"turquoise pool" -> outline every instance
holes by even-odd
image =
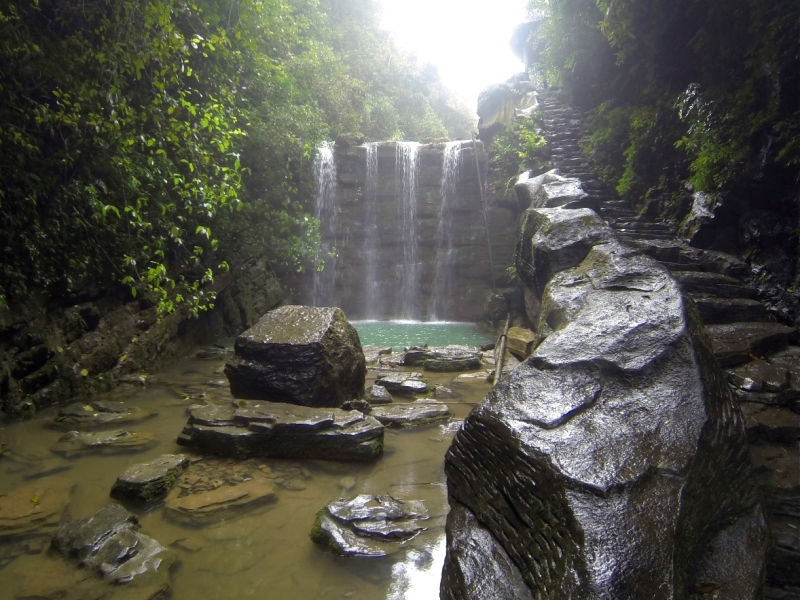
[[[479,346],[494,341],[491,332],[473,323],[438,321],[430,322],[391,320],[393,321],[363,320],[351,322],[358,332],[362,345],[367,346],[390,346],[399,351],[404,347],[427,344],[431,346],[445,346],[453,344]]]

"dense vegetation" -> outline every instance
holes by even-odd
[[[534,77],[541,83],[562,85],[572,92],[574,102],[589,113],[591,137],[585,148],[606,180],[624,196],[643,206],[656,200],[666,216],[680,216],[681,206],[685,207],[687,190],[705,191],[718,199],[738,192],[750,182],[761,182],[764,196],[789,196],[782,201],[796,202],[797,178],[800,173],[800,4],[795,0],[540,0],[529,1],[530,16],[543,22],[528,42],[536,58]]]
[[[348,133],[373,139],[465,136],[472,126],[467,111],[453,103],[432,69],[419,67],[378,29],[375,0],[0,0],[0,249],[0,305],[22,300],[29,291],[44,291],[53,296],[84,296],[92,289],[118,289],[124,294],[152,293],[164,312],[182,303],[195,313],[213,303],[213,277],[253,254],[266,252],[277,269],[303,269],[314,255],[317,225],[302,202],[311,196],[310,163],[319,141]]]

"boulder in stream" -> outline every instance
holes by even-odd
[[[428,519],[428,512],[421,501],[401,501],[389,495],[360,495],[353,498],[338,500],[330,503],[318,513],[311,532],[311,540],[341,556],[356,557],[382,557],[399,549],[399,543],[410,540],[425,529],[423,522]]]
[[[446,454],[445,467],[451,511],[447,526],[447,551],[441,587],[442,599],[553,598],[643,598],[665,600],[690,597],[690,592],[714,581],[720,598],[751,600],[761,597],[769,537],[746,442],[745,420],[716,361],[694,305],[685,300],[675,278],[653,260],[617,243],[612,232],[597,216],[584,209],[529,209],[517,246],[517,269],[541,308],[533,321],[539,343],[529,358],[501,380],[468,417]],[[508,582],[501,594],[494,581]],[[522,580],[529,594],[516,590]]]
[[[428,392],[428,386],[422,379],[422,374],[417,372],[397,372],[382,375],[376,380],[375,385],[383,387],[388,391],[399,395],[406,395],[423,394]]]
[[[63,524],[53,538],[51,546],[68,558],[75,560],[82,566],[97,572],[108,582],[117,584],[158,585],[164,593],[169,589],[169,570],[175,559],[175,555],[152,538],[141,533],[137,517],[117,504],[108,504],[89,518],[71,521]]]
[[[242,400],[228,406],[214,405],[191,407],[189,421],[177,441],[181,445],[193,447],[206,453],[235,458],[266,457],[352,461],[369,460],[380,455],[383,450],[384,427],[377,420],[356,410],[346,411],[335,408],[313,408],[281,403],[246,401]]]
[[[189,466],[189,460],[187,456],[180,454],[167,454],[147,463],[133,465],[117,478],[110,492],[111,497],[123,501],[143,504],[165,497],[178,477]]]
[[[226,364],[225,373],[230,383],[231,392],[236,398],[290,403],[313,407],[338,407],[348,400],[363,396],[366,370],[365,359],[357,333],[340,309],[299,306],[283,306],[269,312],[262,317],[257,324],[239,336],[235,344],[236,356]]]
[[[389,391],[384,386],[376,385],[368,387],[365,398],[371,405],[388,404],[392,404],[393,399]]]

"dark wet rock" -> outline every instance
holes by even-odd
[[[91,517],[68,522],[61,526],[52,541],[52,546],[67,557],[78,562],[82,566],[98,572],[109,582],[120,584],[135,582],[139,585],[156,581],[161,583],[164,591],[168,588],[169,570],[175,559],[175,555],[153,539],[139,532],[138,519],[119,505],[111,504],[102,508]]]
[[[79,402],[71,404],[61,409],[55,419],[55,423],[61,426],[84,428],[102,427],[108,425],[120,425],[139,421],[158,415],[155,410],[130,405],[124,402],[94,400],[86,402]]]
[[[771,529],[773,544],[769,556],[769,565],[766,576],[767,586],[788,589],[794,588],[795,598],[800,588],[800,571],[797,567],[800,562],[800,534],[797,527],[797,523],[784,520],[779,520],[772,523]]]
[[[743,390],[757,392],[783,392],[789,389],[794,381],[796,385],[800,385],[800,381],[797,381],[792,372],[785,366],[774,363],[770,360],[757,360],[730,370],[726,373],[729,383]]]
[[[131,432],[124,430],[113,430],[111,431],[93,433],[73,431],[64,434],[55,445],[51,447],[51,451],[69,457],[86,453],[96,452],[105,453],[132,452],[141,451],[154,445],[157,441],[155,435],[150,432]]]
[[[800,415],[787,408],[756,403],[745,402],[740,404],[746,419],[748,441],[752,442],[760,440],[771,442],[790,444],[800,440]]]
[[[394,404],[390,406],[382,406],[374,408],[371,415],[387,427],[409,427],[425,425],[447,419],[451,416],[451,412],[447,405],[433,400],[424,399],[408,404]]]
[[[800,454],[800,444],[779,444],[760,441],[750,445],[750,452],[754,467],[755,474],[761,488],[769,516],[796,519],[795,524],[800,526],[800,462],[797,458]]]
[[[58,524],[64,511],[69,504],[71,485],[66,480],[52,479],[18,488],[0,496],[0,543],[10,538],[14,538],[52,532]]]
[[[329,408],[312,408],[283,403],[240,401],[233,406],[210,405],[191,407],[189,422],[178,439],[178,444],[193,447],[206,453],[235,458],[266,457],[341,460],[370,460],[383,452],[383,426],[375,419],[360,412]]]
[[[692,296],[697,306],[704,325],[748,321],[768,321],[768,314],[766,308],[762,303],[756,300],[747,298],[722,298],[714,296]]]
[[[743,285],[736,279],[728,276],[710,272],[678,271],[671,272],[684,292],[693,294],[715,296],[722,298],[743,298],[756,299],[758,295],[758,289]]]
[[[123,501],[143,504],[165,497],[178,477],[189,466],[189,459],[183,454],[167,454],[147,463],[142,463],[131,466],[121,475],[117,479],[110,492],[111,497]]]
[[[555,273],[579,264],[594,245],[612,240],[613,232],[603,220],[594,212],[588,209],[570,210],[558,208],[554,209],[529,209],[523,216],[521,230],[518,238],[516,254],[517,271],[523,283],[539,295],[543,292],[545,286]]]
[[[365,399],[357,399],[345,402],[341,407],[342,410],[347,411],[357,410],[358,411],[365,414],[369,414],[371,412],[372,408],[371,404]]]
[[[422,373],[406,372],[398,372],[398,373],[383,375],[376,380],[375,385],[386,388],[390,393],[402,395],[425,394],[428,390],[428,386],[422,379]]]
[[[428,519],[428,513],[421,501],[402,501],[387,495],[361,495],[348,499],[340,499],[329,504],[319,512],[312,528],[311,540],[342,556],[379,557],[387,555],[397,549],[396,543],[406,541],[414,537],[425,528],[422,522]]]
[[[470,353],[468,354],[455,354],[447,356],[442,356],[435,358],[426,360],[423,365],[425,370],[435,372],[448,372],[446,373],[468,371],[481,368],[481,353]]]
[[[465,598],[483,598],[495,600],[533,600],[534,596],[528,588],[519,570],[503,548],[490,532],[477,521],[471,512],[455,502],[451,502],[451,508],[448,515],[447,536],[448,555],[451,567],[444,572],[441,584],[441,597],[448,597],[448,590],[460,590]]]
[[[365,398],[371,405],[384,404],[389,404],[393,402],[393,399],[389,391],[384,386],[376,385],[368,387]]]
[[[637,240],[628,244],[663,264],[674,271],[703,271],[717,273],[738,279],[745,279],[750,275],[751,270],[748,264],[738,258],[726,253],[695,248],[676,240]]]
[[[796,329],[776,323],[741,322],[715,325],[708,325],[706,329],[711,340],[714,355],[721,366],[736,366],[751,361],[754,356],[760,357],[784,347],[795,340],[797,336]]]
[[[264,473],[256,469],[248,469],[246,473],[237,473],[229,468],[199,463],[193,466],[170,492],[165,502],[165,509],[168,516],[177,521],[193,524],[204,524],[231,517],[275,501],[277,499],[275,482]]]
[[[529,356],[532,350],[533,345],[536,339],[536,335],[528,329],[519,327],[513,327],[508,330],[507,341],[507,350],[519,358],[523,360]]]
[[[494,587],[470,588],[465,576],[481,560],[485,570],[502,569],[502,580],[511,581],[519,574],[534,598],[681,598],[711,575],[725,588],[725,598],[758,599],[769,541],[758,486],[753,477],[746,440],[745,420],[721,371],[717,367],[697,313],[668,271],[651,259],[616,243],[586,242],[587,233],[576,227],[567,235],[522,229],[517,258],[517,272],[531,268],[539,249],[585,247],[557,267],[536,268],[522,279],[541,303],[534,327],[541,341],[530,357],[496,386],[466,420],[447,453],[445,463],[451,507],[464,507],[511,559],[504,562],[497,553],[481,551],[457,542],[473,534],[466,518],[448,522],[448,551],[443,572],[442,598],[495,599]]]
[[[318,308],[299,306],[283,306],[264,315],[258,323],[238,337],[235,344],[236,356],[226,364],[225,373],[231,385],[231,393],[237,398],[274,401],[310,406],[339,407],[344,401],[363,396],[366,369],[364,356],[357,333],[339,308]]]
[[[515,191],[519,204],[525,208],[552,208],[561,207],[573,209],[578,208],[590,208],[598,211],[598,201],[585,192],[579,179],[560,176],[557,168],[547,173],[531,178],[526,172],[520,176],[515,185]]]

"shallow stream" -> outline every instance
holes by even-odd
[[[220,521],[198,527],[172,521],[159,503],[143,510],[127,507],[140,516],[142,531],[172,549],[179,558],[172,577],[172,599],[216,598],[305,599],[353,598],[360,600],[437,598],[444,553],[444,520],[448,510],[442,460],[458,424],[490,388],[482,379],[461,385],[452,383],[457,374],[425,374],[429,385],[445,385],[453,390],[455,397],[446,401],[455,415],[449,423],[413,429],[386,430],[384,456],[367,464],[320,461],[250,460],[248,466],[270,472],[278,485],[278,501],[244,513],[232,513]],[[224,374],[225,352],[210,352],[211,359],[187,358],[157,374],[148,386],[123,386],[105,397],[156,409],[159,416],[125,427],[132,431],[154,432],[159,442],[143,452],[112,455],[95,454],[66,460],[48,450],[65,432],[52,426],[57,407],[39,412],[34,420],[10,424],[0,429],[0,437],[12,454],[0,459],[0,495],[47,478],[67,480],[73,485],[66,517],[86,518],[111,501],[108,494],[115,480],[129,465],[148,461],[167,453],[188,453],[174,442],[186,422],[186,407],[194,403],[229,403],[231,399]],[[407,544],[401,552],[382,559],[347,559],[334,556],[311,542],[308,536],[316,513],[333,499],[360,494],[391,494],[400,499],[424,499],[431,516],[427,530]],[[0,546],[0,597],[9,599],[30,596],[43,573],[65,572],[57,554],[34,547],[14,559]],[[65,470],[39,478],[31,478],[42,465]],[[377,373],[368,371],[367,386],[373,383]],[[233,470],[237,461],[225,462]]]

